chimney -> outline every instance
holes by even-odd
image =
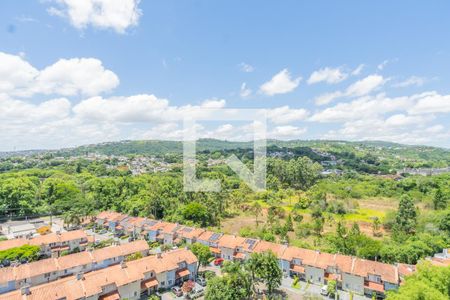
[[[30,290],[30,286],[28,285],[21,287],[21,295],[29,295],[31,294]]]
[[[79,280],[83,280],[84,278],[84,274],[80,272],[81,273],[77,273],[76,275],[76,279]]]
[[[122,260],[120,264],[122,269],[126,268],[127,266],[125,260],[123,260],[123,262]]]
[[[162,252],[160,248],[157,248],[156,251],[157,258],[162,258]]]

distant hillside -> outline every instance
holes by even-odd
[[[450,149],[446,149],[426,146],[415,146],[379,141],[363,141],[357,142],[322,140],[293,140],[289,141],[267,140],[268,153],[281,152],[285,153],[292,152],[298,155],[302,154],[314,159],[316,154],[328,153],[340,158],[346,158],[359,157],[366,161],[373,157],[379,161],[384,160],[401,164],[411,162],[419,163],[420,165],[433,167],[438,166],[444,167],[450,165]],[[0,153],[0,157],[21,156],[29,156],[34,154],[51,153],[56,156],[81,156],[90,153],[121,156],[136,155],[164,156],[170,154],[181,154],[183,150],[182,141],[171,141],[151,140],[131,141],[124,141],[103,143],[51,151],[26,151],[18,152]],[[200,139],[197,143],[197,152],[213,152],[252,152],[253,142],[238,142],[213,139]]]

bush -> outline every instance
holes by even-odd
[[[2,251],[0,251],[0,261],[7,260],[11,261],[18,260],[24,260],[28,261],[28,262],[37,260],[39,256],[40,248],[39,246],[28,245],[24,245],[22,246],[9,249]]]

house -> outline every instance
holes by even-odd
[[[450,266],[450,249],[442,249],[444,250],[440,253],[436,253],[433,257],[429,257],[425,259],[431,262],[431,264],[438,266]]]
[[[193,279],[196,274],[197,259],[190,250],[182,249],[172,251],[128,262],[125,262],[103,269],[83,274],[79,273],[74,276],[67,277],[51,282],[35,286],[25,286],[18,290],[10,292],[6,294],[0,295],[1,300],[11,300],[46,299],[50,300],[71,299],[101,299],[105,300],[118,299],[128,299],[132,300],[139,299],[144,295],[148,295],[160,288],[169,288],[177,282],[181,282],[188,279]]]
[[[182,227],[184,228],[179,229],[177,233],[178,237],[188,244],[192,244],[196,243],[198,238],[205,230],[204,230],[200,228],[186,227]]]
[[[342,280],[342,286],[343,290],[353,291],[359,294],[364,294],[370,296],[374,293],[382,298],[386,291],[398,289],[399,281],[398,270],[396,266],[379,262],[356,258],[355,258],[353,262],[351,273],[343,273]]]
[[[168,223],[160,229],[160,233],[163,237],[163,242],[161,242],[165,245],[171,245],[181,241],[182,240],[176,240],[177,238],[177,231],[184,227],[178,224],[170,223]]]
[[[204,245],[209,246],[211,251],[215,257],[219,257],[222,255],[221,254],[218,243],[223,234],[221,233],[217,233],[210,231],[205,231],[199,235],[196,241]]]
[[[118,224],[124,220],[124,219],[129,218],[128,216],[117,212],[113,212],[105,211],[100,213],[99,213],[96,218],[96,225],[114,233],[121,233],[123,229],[122,225]]]
[[[43,255],[56,257],[60,256],[62,251],[68,251],[70,252],[78,250],[79,251],[84,251],[89,242],[93,240],[82,230],[77,230],[75,231],[71,231],[60,233],[53,233],[45,235],[39,236],[29,239],[21,239],[9,240],[0,242],[0,251],[25,245],[35,245],[41,247],[41,254]]]
[[[306,268],[310,273],[314,273],[316,275],[308,274],[306,275],[308,279],[311,279],[311,276],[316,283],[325,284],[329,283],[327,281],[333,280],[337,282],[338,287],[341,287],[342,283],[342,273],[345,272],[350,273],[352,267],[353,261],[352,257],[338,254],[332,254],[319,252],[313,265]]]
[[[242,261],[248,259],[258,241],[257,239],[239,237],[239,236],[224,234],[219,240],[218,245],[220,252],[221,258],[228,260],[240,260]]]
[[[25,224],[11,226],[7,226],[5,231],[6,235],[9,239],[24,238],[28,238],[33,237],[36,233],[36,228],[34,224],[29,223],[25,223]]]
[[[258,242],[253,249],[253,252],[257,253],[261,253],[265,252],[270,251],[275,254],[279,261],[279,265],[281,269],[283,269],[282,264],[282,258],[284,253],[287,248],[287,246],[286,245],[278,244],[266,241],[260,240],[262,241],[258,241]]]
[[[244,257],[244,253],[240,252],[238,252],[238,247],[242,245],[246,239],[241,237],[233,235],[226,234],[221,236],[218,242],[218,247],[220,251],[220,257],[221,257],[226,260],[234,260],[237,255],[237,259],[241,259],[241,261]]]
[[[304,249],[292,246],[287,248],[284,252],[282,256],[282,268],[283,274],[291,276],[297,276],[301,279],[319,283],[323,282],[323,278],[315,271],[317,271],[315,267],[313,267],[319,253],[319,252],[312,250]]]
[[[33,286],[38,285],[76,274],[85,273],[108,267],[112,265],[121,263],[129,255],[140,252],[142,256],[147,256],[149,248],[145,241],[140,240],[118,246],[114,246],[91,251],[81,252],[64,256],[57,258],[50,258],[29,263],[0,269],[1,270],[0,283],[0,293],[4,293],[12,290],[19,289],[25,286]]]
[[[146,225],[145,230],[147,233],[147,237],[149,241],[154,242],[164,243],[165,237],[164,233],[169,233],[169,234],[176,230],[176,229],[178,225],[176,224],[162,221],[156,223],[151,226],[147,226]]]
[[[143,230],[143,226],[147,220],[146,218],[138,217],[128,217],[130,218],[123,219],[119,224],[123,229],[123,233],[129,235],[129,236],[138,237],[142,231]]]

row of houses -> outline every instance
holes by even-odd
[[[0,294],[19,289],[26,286],[30,287],[57,280],[63,277],[81,273],[85,273],[100,269],[106,268],[112,265],[121,263],[129,256],[138,253],[143,257],[148,255],[149,251],[149,247],[146,241],[142,240],[138,240],[133,242],[117,246],[108,247],[95,250],[91,250],[54,258],[43,259],[38,261],[0,269]]]
[[[149,295],[160,289],[166,289],[185,281],[196,277],[196,273],[198,260],[191,251],[184,249],[178,249],[172,251],[158,254],[127,262],[123,261],[119,264],[87,273],[80,273],[51,282],[31,287],[26,286],[18,290],[0,295],[0,300],[39,300],[43,299],[50,300],[78,300],[82,299],[89,300],[100,299],[105,300],[128,299],[132,300],[139,299],[145,295]]]
[[[0,251],[23,246],[26,245],[33,245],[41,247],[41,255],[52,257],[59,257],[62,252],[66,251],[70,252],[75,251],[84,251],[89,243],[93,242],[93,237],[88,235],[82,230],[77,230],[75,231],[71,231],[59,233],[52,233],[31,238],[20,238],[8,240],[0,242]]]
[[[168,245],[184,242],[188,244],[199,243],[209,246],[215,257],[220,257],[226,260],[247,260],[253,252],[259,253],[270,250],[278,257],[280,266],[285,276],[298,276],[300,279],[318,284],[325,284],[330,280],[336,280],[339,288],[357,293],[371,296],[375,293],[382,298],[386,291],[397,289],[403,277],[415,271],[415,267],[411,265],[401,264],[392,265],[339,254],[332,254],[262,241],[257,239],[239,237],[234,235],[224,234],[168,222],[139,218],[139,222],[135,222],[136,218],[114,212],[101,212],[96,220],[97,224],[105,227],[114,232],[122,230],[129,232],[131,227],[134,234],[150,241]]]

